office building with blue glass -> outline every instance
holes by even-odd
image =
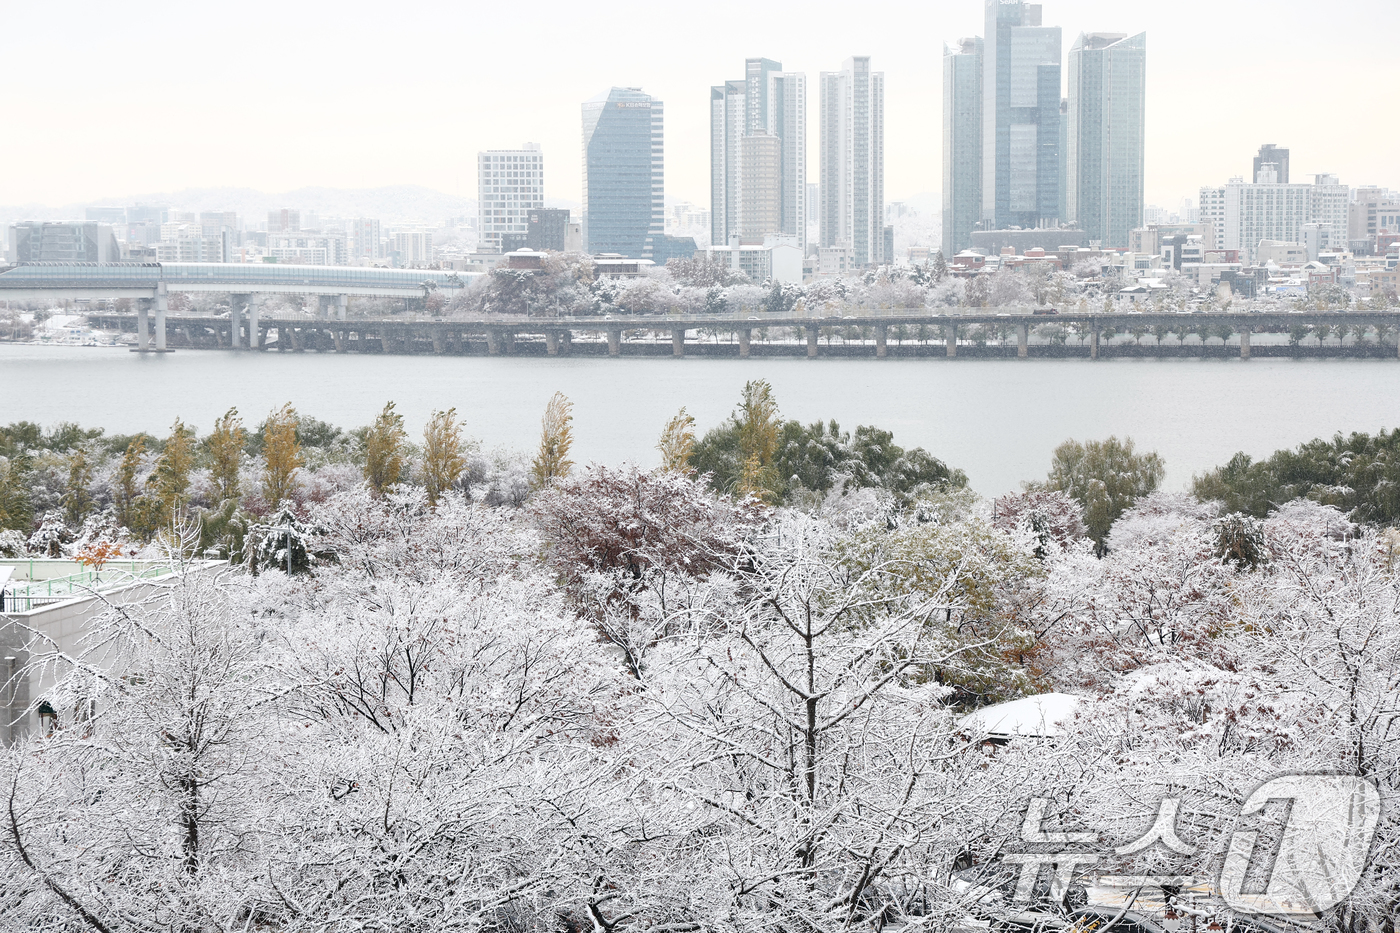
[[[1014,0],[986,0],[986,30],[983,53],[983,143],[982,210],[983,226],[989,229],[1052,227],[1059,224],[1061,169],[1060,144],[1062,44],[1060,28],[1041,26],[1041,5]]]
[[[961,39],[955,44],[945,45],[943,63],[943,148],[942,215],[942,248],[946,256],[951,256],[971,246],[971,235],[981,219],[982,171],[982,98],[983,40],[979,37]]]
[[[614,87],[582,104],[583,150],[582,235],[585,251],[594,255],[610,253],[636,259],[653,259],[654,247],[664,233],[664,160],[663,103],[638,89]]]
[[[1128,248],[1130,231],[1142,226],[1144,201],[1144,135],[1146,34],[1130,37],[1120,33],[1081,33],[1069,52],[1067,155],[1065,176],[1068,218],[1088,233],[1089,239],[1109,248]]]

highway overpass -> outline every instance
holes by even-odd
[[[39,263],[22,264],[0,273],[0,300],[106,300],[128,298],[137,301],[138,349],[165,351],[168,295],[173,292],[230,294],[232,327],[239,328],[239,318],[246,314],[249,334],[258,331],[257,296],[265,294],[316,295],[326,317],[334,304],[337,318],[343,321],[349,297],[426,297],[435,292],[449,300],[466,287],[474,273],[364,267],[290,265],[274,263]],[[155,315],[154,345],[152,349],[149,312]]]
[[[925,310],[892,310],[823,317],[792,315],[645,315],[605,317],[537,317],[492,315],[431,320],[292,318],[231,319],[204,315],[175,316],[169,322],[183,346],[337,352],[382,353],[490,354],[604,352],[611,356],[655,353],[662,350],[653,342],[623,339],[626,332],[669,335],[671,355],[735,355],[744,359],[754,354],[754,332],[784,327],[805,342],[805,355],[873,353],[876,358],[915,354],[894,341],[932,336],[942,344],[947,357],[980,353],[970,342],[978,330],[997,332],[1007,343],[996,355],[1010,356],[1013,335],[1016,356],[1083,354],[1097,359],[1104,335],[1144,332],[1144,341],[1158,328],[1207,334],[1231,346],[1212,345],[1212,353],[1229,352],[1250,358],[1252,334],[1341,326],[1365,334],[1361,342],[1345,348],[1329,346],[1319,355],[1358,355],[1399,357],[1400,312],[1215,313],[1126,313],[1070,312],[1043,316],[1028,309],[935,314]],[[821,347],[822,333],[857,328],[865,334],[861,343],[844,348]],[[131,314],[101,312],[87,316],[98,327],[130,331],[137,326]],[[1044,325],[1060,334],[1059,346],[1031,345],[1030,334]],[[1133,355],[1152,355],[1153,345],[1144,343]],[[760,344],[760,354],[775,354],[780,348]],[[716,334],[730,338],[731,344],[713,344]],[[1170,347],[1157,350],[1163,355],[1182,355]],[[1270,355],[1285,347],[1259,348]],[[917,355],[928,355],[922,342]],[[1108,352],[1123,354],[1121,345]]]

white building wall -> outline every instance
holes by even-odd
[[[529,211],[543,208],[544,163],[540,145],[528,142],[521,149],[491,150],[478,152],[478,251],[500,252],[502,233],[525,234],[527,230],[527,215]]]

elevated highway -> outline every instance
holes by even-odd
[[[610,356],[657,353],[657,343],[623,339],[627,334],[669,335],[671,355],[754,355],[754,332],[781,327],[801,336],[808,358],[822,355],[821,335],[833,329],[860,328],[864,340],[853,350],[883,357],[906,354],[906,348],[891,346],[891,337],[935,336],[950,359],[973,350],[969,343],[977,329],[990,330],[1009,345],[1014,334],[1017,358],[1076,352],[1098,359],[1105,336],[1163,329],[1199,333],[1203,329],[1213,338],[1232,341],[1229,349],[1248,360],[1253,334],[1341,326],[1363,335],[1353,347],[1325,349],[1399,358],[1400,311],[1276,313],[1127,313],[1071,312],[1043,315],[1023,310],[934,314],[924,311],[860,312],[842,316],[744,315],[577,317],[488,316],[429,320],[347,320],[322,317],[233,319],[199,315],[172,317],[169,323],[185,346],[334,352],[490,354],[537,353],[559,355],[577,351],[600,352],[604,340]],[[1043,344],[1033,347],[1029,336],[1043,324],[1082,341],[1082,350],[1063,339],[1053,354]],[[88,320],[103,328],[131,330],[139,326],[131,314],[93,313]],[[702,339],[726,336],[733,342],[721,349]],[[1141,346],[1142,355],[1151,355],[1152,346]],[[774,347],[764,346],[759,353],[774,353]]]
[[[258,332],[258,296],[270,294],[318,296],[322,314],[329,316],[334,306],[336,318],[344,320],[349,297],[425,297],[437,291],[449,300],[466,287],[473,273],[358,267],[239,263],[30,263],[0,272],[0,300],[97,300],[132,299],[137,303],[136,322],[139,350],[165,351],[169,293],[229,293],[232,326],[238,329],[240,318],[246,315],[249,334]],[[151,344],[150,313],[155,317],[154,348]]]

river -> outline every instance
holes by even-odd
[[[967,473],[980,494],[998,495],[1046,473],[1053,448],[1064,440],[1128,435],[1166,459],[1168,488],[1185,489],[1193,475],[1224,462],[1239,449],[1259,457],[1314,437],[1400,426],[1400,362],[1393,360],[980,360],[561,358],[440,357],[187,351],[147,356],[120,349],[66,346],[0,345],[0,421],[73,422],[121,434],[141,430],[163,435],[177,416],[206,433],[216,417],[235,405],[251,425],[288,400],[301,412],[347,428],[368,423],[388,400],[394,400],[416,438],[434,408],[456,407],[471,435],[487,446],[534,450],[546,401],[558,389],[574,402],[576,462],[656,464],[655,441],[665,422],[684,404],[704,431],[730,414],[745,380],[764,377],[773,385],[783,416],[804,421],[834,418],[846,429],[872,423],[892,431],[901,446],[921,446]]]

